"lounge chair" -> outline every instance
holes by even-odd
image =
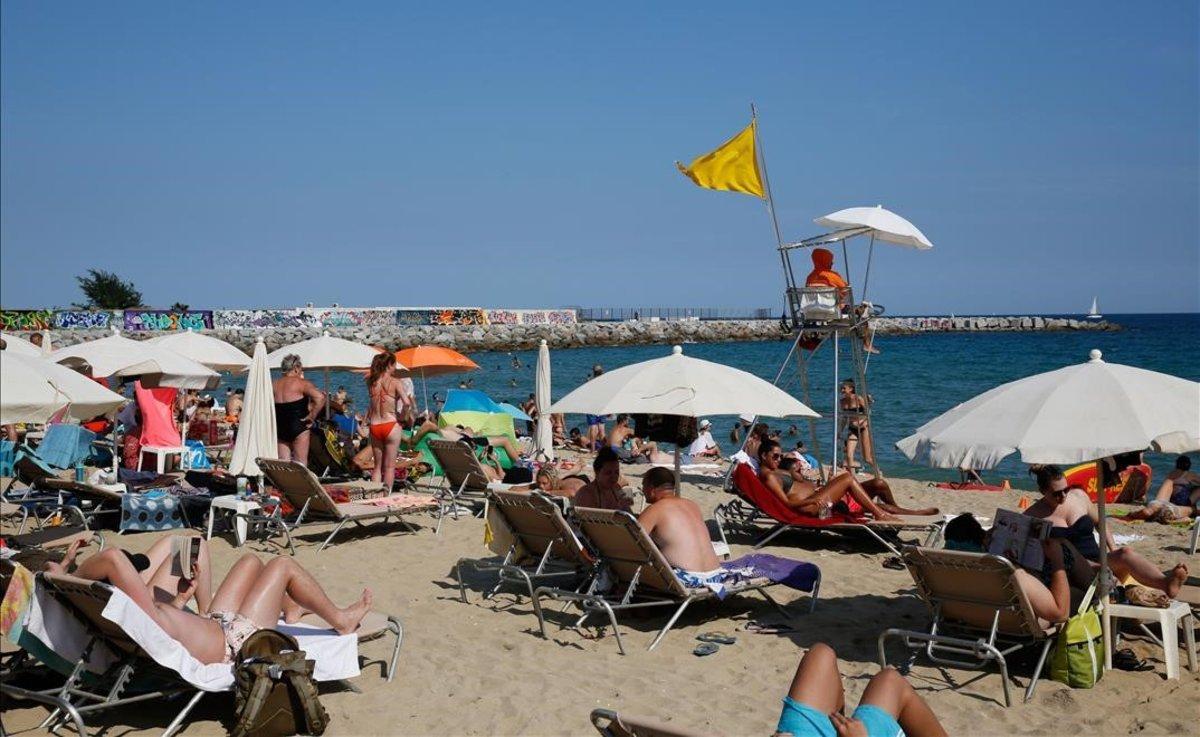
[[[496,481],[492,481],[485,471],[473,448],[464,442],[441,439],[429,439],[427,446],[443,470],[443,486],[437,490],[437,495],[449,503],[451,512],[456,519],[459,505],[464,502],[480,500],[487,491],[502,491],[510,489],[511,485]]]
[[[107,584],[64,575],[42,573],[36,580],[52,601],[63,607],[72,615],[66,623],[61,616],[43,619],[56,622],[60,630],[68,624],[81,628],[74,637],[48,633],[45,629],[24,633],[34,637],[39,646],[50,649],[47,665],[61,668],[64,662],[71,666],[64,685],[40,693],[69,704],[80,721],[90,713],[135,703],[192,694],[163,734],[167,737],[177,731],[186,717],[205,692],[221,692],[233,687],[232,664],[200,664],[122,592]],[[310,658],[316,660],[315,678],[320,681],[341,680],[358,675],[357,642],[391,633],[397,638],[385,674],[388,681],[392,681],[403,632],[397,618],[379,615],[364,624],[361,634],[341,636],[322,627],[280,624],[276,627],[295,636]],[[43,723],[53,727],[63,716],[56,709]],[[54,645],[71,648],[73,652],[60,652]],[[75,646],[63,646],[75,639]]]
[[[1196,517],[1193,521],[1189,546],[1189,554],[1193,555],[1196,553],[1200,539],[1200,517]]]
[[[369,520],[384,520],[393,516],[412,532],[417,531],[403,516],[408,514],[435,510],[439,511],[438,531],[441,523],[441,503],[432,497],[420,498],[399,494],[383,494],[367,501],[335,502],[328,490],[306,466],[296,462],[259,458],[255,461],[267,479],[298,512],[291,521],[285,520],[277,506],[272,514],[246,514],[249,523],[282,532],[291,551],[295,553],[291,532],[306,522],[332,522],[336,525],[319,547],[318,552],[324,549],[342,528],[351,523],[358,525]],[[331,485],[331,488],[361,489],[368,484]]]
[[[835,513],[825,519],[800,513],[780,501],[761,481],[749,465],[739,462],[731,477],[731,488],[738,497],[718,507],[713,511],[724,539],[726,528],[737,528],[751,533],[761,531],[761,521],[768,520],[774,523],[753,545],[756,550],[790,529],[821,530],[839,533],[855,531],[867,533],[894,554],[899,555],[900,551],[894,543],[896,534],[903,531],[928,533],[924,545],[931,546],[941,537],[942,517],[902,516],[900,522],[877,521],[867,517]]]
[[[717,737],[716,733],[701,733],[640,716],[624,715],[610,709],[594,709],[590,715],[590,721],[602,737]]]
[[[617,623],[616,611],[659,606],[675,607],[673,614],[648,647],[653,651],[692,602],[719,597],[710,588],[686,588],[675,574],[666,559],[632,514],[625,511],[577,508],[572,511],[583,539],[589,542],[618,586],[608,594],[590,589],[584,593],[539,586],[534,592],[533,603],[541,634],[545,638],[545,623],[540,600],[546,598],[577,603],[585,612],[575,624],[576,628],[598,611],[606,614],[612,626],[620,653],[625,653]],[[790,619],[790,614],[770,596],[766,589],[775,584],[767,578],[752,578],[728,585],[725,594],[757,592]],[[818,595],[820,578],[818,570],[811,594],[813,606]]]
[[[917,587],[917,594],[930,608],[933,618],[928,632],[890,628],[881,633],[878,639],[880,667],[886,667],[886,642],[891,638],[901,638],[909,650],[924,648],[927,657],[936,664],[981,670],[993,661],[998,665],[1003,682],[1006,706],[1011,704],[1006,656],[1030,646],[1041,646],[1040,656],[1024,695],[1025,702],[1031,699],[1059,626],[1039,620],[1019,582],[1014,565],[1005,558],[990,554],[908,547],[901,556]]]
[[[596,562],[579,540],[564,517],[558,503],[540,492],[497,491],[488,493],[488,503],[501,517],[511,533],[513,541],[501,562],[463,558],[455,564],[462,602],[467,602],[466,587],[462,572],[464,566],[481,571],[497,571],[500,578],[485,598],[490,598],[506,583],[515,583],[523,586],[533,599],[535,582],[557,579],[579,580],[578,591],[588,584],[594,572]],[[523,558],[532,558],[537,563],[523,565],[517,562]]]

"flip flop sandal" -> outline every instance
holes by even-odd
[[[736,637],[717,632],[708,632],[697,636],[696,639],[705,643],[715,643],[725,645],[731,645],[736,643]]]
[[[719,646],[716,644],[706,642],[699,645],[693,650],[693,654],[700,657],[710,655],[715,653],[719,650]]]
[[[1153,670],[1154,666],[1142,659],[1138,658],[1134,652],[1128,648],[1124,648],[1113,653],[1113,666],[1118,669],[1127,671],[1140,672]]]
[[[904,570],[907,568],[898,556],[890,556],[881,563],[883,567],[894,570]]]

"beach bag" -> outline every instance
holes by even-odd
[[[1105,656],[1105,646],[1099,614],[1096,609],[1089,607],[1096,588],[1094,583],[1086,593],[1076,614],[1067,620],[1058,634],[1050,660],[1050,678],[1074,688],[1092,688],[1102,676]]]
[[[234,672],[234,685],[237,720],[231,733],[233,737],[286,737],[297,734],[322,735],[328,723],[328,714],[320,703],[316,684],[313,678],[314,660],[305,660],[305,655],[293,637],[271,629],[263,629],[252,634],[241,647],[235,659]]]

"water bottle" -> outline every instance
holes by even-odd
[[[76,483],[84,483],[86,478],[84,462],[80,460],[75,464],[74,477]]]
[[[237,493],[236,495],[238,499],[246,499],[248,495],[248,482],[245,477],[239,476],[237,479]]]
[[[826,502],[822,504],[818,514],[818,518],[823,520],[828,519],[832,516],[832,503]]]

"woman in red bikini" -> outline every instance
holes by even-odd
[[[398,418],[407,399],[401,383],[393,374],[395,367],[395,357],[387,352],[378,354],[373,360],[366,379],[370,401],[367,417],[369,440],[374,455],[374,466],[371,471],[372,481],[383,483],[385,488],[390,490],[394,481],[397,452],[403,435]]]

